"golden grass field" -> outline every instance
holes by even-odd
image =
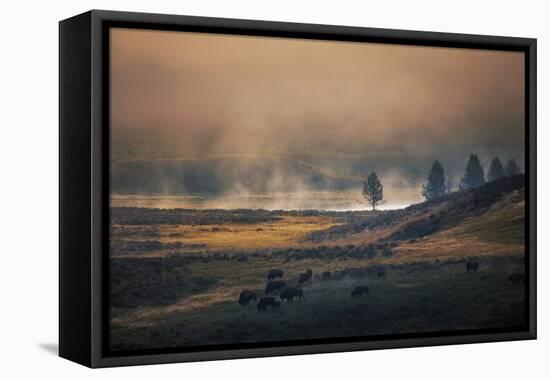
[[[338,224],[336,220],[325,217],[303,217],[283,216],[279,221],[256,224],[233,225],[229,224],[216,224],[204,226],[180,225],[176,227],[164,227],[159,229],[161,242],[173,242],[178,241],[188,244],[205,244],[209,250],[227,250],[253,251],[264,248],[286,248],[298,246],[303,244],[303,239],[309,232],[325,229]]]

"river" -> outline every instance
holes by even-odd
[[[332,211],[367,210],[359,190],[348,190],[344,191],[315,191],[257,194],[236,194],[220,196],[144,194],[111,194],[111,207],[175,208],[216,209],[239,209],[246,208],[250,209],[283,210],[302,210],[311,209]],[[414,203],[423,201],[419,188],[384,188],[384,195],[386,202],[378,208],[384,210],[402,208]]]

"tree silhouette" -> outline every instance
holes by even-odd
[[[488,175],[487,177],[488,181],[493,181],[503,177],[504,175],[504,170],[500,160],[499,157],[495,157],[492,161],[489,170]]]
[[[428,200],[438,197],[444,194],[446,190],[445,175],[443,168],[437,159],[433,164],[430,172],[428,177],[426,185],[423,185],[422,195]]]
[[[465,173],[461,180],[460,189],[462,190],[479,187],[485,183],[484,171],[480,163],[479,159],[476,154],[471,154],[468,161],[466,166]]]
[[[521,173],[520,169],[514,159],[509,159],[511,160],[508,160],[505,170],[505,175],[508,176],[515,175]]]
[[[375,172],[372,172],[364,183],[362,193],[368,204],[372,206],[372,210],[376,210],[376,206],[383,204],[385,202],[383,199],[383,186],[379,180]]]

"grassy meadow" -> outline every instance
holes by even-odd
[[[393,211],[315,211],[219,210],[116,208],[111,209],[111,287],[110,342],[112,350],[131,350],[166,347],[313,339],[319,338],[516,327],[525,323],[524,283],[509,281],[510,274],[524,273],[524,191],[521,177],[497,186],[489,184],[473,191],[453,193],[436,200]],[[265,296],[266,276],[271,269],[281,269],[287,287],[301,287],[306,298],[258,312],[255,301],[244,305],[238,303],[240,293],[246,289],[255,292],[258,299]],[[351,297],[351,291],[362,284],[369,287],[369,295]],[[311,279],[299,285],[299,276],[309,268],[313,271]],[[480,268],[467,273],[467,261],[476,261]],[[268,294],[279,299],[280,291]],[[330,278],[323,278],[322,272],[330,272]]]

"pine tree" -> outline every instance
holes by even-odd
[[[479,159],[476,154],[471,154],[466,166],[465,173],[461,180],[460,189],[462,190],[479,187],[485,183],[484,171],[480,163]]]
[[[383,198],[383,186],[379,180],[375,172],[372,172],[364,183],[362,193],[368,204],[372,206],[372,210],[376,210],[376,206],[384,203]]]
[[[443,168],[437,159],[433,164],[430,172],[428,177],[426,185],[423,185],[422,195],[428,200],[438,197],[444,194],[446,190],[445,175]]]
[[[509,159],[511,160],[508,160],[505,170],[505,174],[506,176],[510,176],[515,175],[521,173],[520,169],[514,159]]]
[[[504,170],[500,160],[499,157],[495,157],[492,161],[490,167],[487,177],[488,181],[493,181],[502,178],[504,175]]]

